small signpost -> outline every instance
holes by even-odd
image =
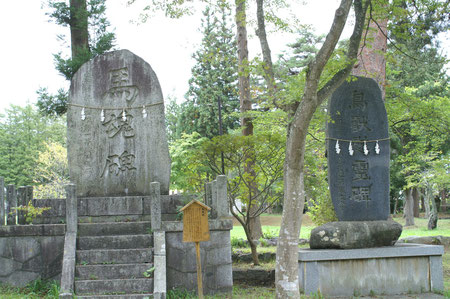
[[[201,269],[200,246],[199,242],[204,241],[209,241],[210,237],[208,221],[208,212],[211,208],[200,202],[196,200],[193,200],[181,209],[183,213],[183,242],[195,242],[196,251],[197,271],[198,293],[199,298],[203,299],[202,276]]]

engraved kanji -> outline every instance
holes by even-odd
[[[368,176],[369,165],[368,161],[360,160],[354,160],[352,164],[353,176],[352,180],[355,181],[362,180],[366,180],[370,179],[369,174]]]
[[[359,132],[365,129],[369,131],[371,131],[371,130],[368,126],[368,121],[367,116],[351,116],[351,130],[354,134],[355,133]]]
[[[355,89],[352,93],[352,101],[351,108],[354,109],[359,109],[363,110],[365,109],[367,105],[364,98],[364,93],[360,91],[356,90]]]
[[[361,201],[369,201],[371,200],[370,195],[371,186],[365,186],[361,187],[352,187],[352,191],[351,200],[360,202]]]

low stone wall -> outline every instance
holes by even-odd
[[[232,219],[209,220],[210,236],[210,241],[204,242],[200,242],[200,246],[203,280],[203,288],[205,294],[226,293],[231,293],[233,284],[230,233],[232,226]],[[194,243],[183,243],[183,222],[167,222],[162,223],[163,228],[166,232],[167,275],[167,289],[181,288],[189,290],[197,290],[196,256]]]
[[[39,278],[54,280],[58,280],[61,273],[64,245],[65,225],[62,224],[58,225],[32,225],[10,226],[0,226],[0,282],[16,286],[23,286],[32,281]]]

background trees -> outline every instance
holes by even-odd
[[[55,67],[58,71],[65,79],[70,81],[72,77],[82,64],[94,57],[110,50],[114,47],[115,35],[113,32],[108,32],[109,23],[105,15],[106,7],[105,0],[70,0],[68,6],[66,1],[47,0],[47,7],[50,11],[46,14],[57,24],[70,29],[70,38],[71,56],[67,59],[61,51],[54,55]],[[40,111],[45,115],[62,115],[66,113],[67,107],[66,108],[68,94],[66,90],[62,89],[58,90],[57,95],[50,94],[46,88],[42,88],[37,91],[38,97],[37,105]],[[66,36],[58,36],[63,41],[67,40]]]
[[[54,119],[47,117],[42,117],[35,107],[29,105],[22,107],[12,105],[4,115],[0,115],[0,176],[5,177],[5,184],[13,184],[21,186],[28,185],[36,185],[35,178],[38,161],[40,153],[44,152],[46,143],[56,143],[65,146],[66,142],[65,121],[62,119]]]

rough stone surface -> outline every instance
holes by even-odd
[[[339,222],[331,222],[315,228],[311,231],[310,244],[310,249],[344,249],[365,248],[372,247],[391,246],[395,244],[402,232],[402,227],[400,224],[393,221],[341,221]]]
[[[232,271],[231,248],[229,230],[218,231],[210,229],[210,240],[206,242],[201,242],[200,247],[204,293],[207,294],[213,294],[219,292],[231,293],[233,284],[232,277]],[[166,234],[167,258],[166,256],[167,266],[167,289],[178,288],[184,288],[190,290],[197,290],[196,256],[194,243],[183,243],[182,231],[168,231]]]
[[[271,270],[259,269],[255,268],[253,269],[249,269],[233,268],[233,280],[238,283],[244,283],[250,285],[254,285],[259,286],[263,285],[268,286],[272,286],[275,281],[275,270]]]
[[[166,134],[165,130],[164,103],[160,86],[156,75],[148,63],[126,49],[101,55],[84,64],[73,77],[71,84],[67,117],[68,127],[68,156],[71,181],[77,185],[77,195],[81,197],[139,195],[149,194],[149,182],[161,182],[161,193],[167,194],[169,189],[170,161]]]
[[[355,81],[345,82],[334,92],[329,103],[329,110],[330,120],[327,126],[328,133],[327,148],[330,190],[333,203],[339,221],[358,221],[387,220],[389,215],[389,148],[387,115],[378,85],[373,79],[358,77]],[[350,155],[349,149],[350,141],[352,142],[353,155]],[[365,154],[364,145],[361,141],[365,141],[369,153]],[[336,148],[338,140],[340,151],[338,155]],[[376,154],[377,139],[380,151]]]
[[[39,230],[30,230],[37,235],[32,236],[4,236],[0,237],[0,282],[17,286],[24,286],[33,280],[38,278],[47,279],[53,279],[61,273],[61,268],[63,256],[64,240],[64,232],[60,235],[51,236],[45,235],[39,235]],[[22,226],[22,233],[26,228],[32,226]]]

